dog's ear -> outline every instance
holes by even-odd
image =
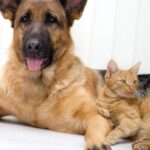
[[[13,21],[15,17],[15,14],[19,5],[21,1],[22,0],[0,0],[0,11],[5,19],[9,19],[9,20]]]
[[[73,24],[74,20],[79,19],[81,16],[85,6],[87,2],[87,0],[60,0],[60,1],[64,8],[66,12],[66,15],[68,19],[68,25],[71,26]]]

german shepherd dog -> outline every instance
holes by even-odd
[[[73,42],[70,35],[70,29],[73,24],[74,20],[80,18],[86,4],[86,0],[0,0],[0,10],[4,18],[11,20],[12,26],[14,30],[12,45],[9,54],[9,60],[0,72],[0,116],[13,115],[23,122],[34,127],[45,128],[56,131],[79,134],[85,134],[86,145],[86,149],[91,150],[107,150],[111,148],[104,145],[104,139],[112,127],[110,121],[99,115],[96,109],[96,100],[98,97],[102,82],[100,75],[96,72],[85,67],[82,63],[79,58],[74,55],[74,51]]]

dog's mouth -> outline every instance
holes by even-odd
[[[30,71],[39,71],[44,68],[51,64],[52,62],[52,58],[51,57],[45,58],[38,58],[26,57],[25,60],[25,62],[27,66]]]
[[[30,54],[24,56],[25,60],[24,58],[25,63],[27,66],[28,70],[33,71],[39,71],[43,69],[52,64],[53,60],[53,54],[52,50],[50,50],[44,53],[40,53],[43,55],[39,55],[39,53],[37,54],[30,53]]]
[[[42,69],[44,63],[44,59],[30,58],[26,58],[26,62],[27,66],[30,71],[37,71]]]

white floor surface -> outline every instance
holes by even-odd
[[[0,121],[0,150],[84,150],[85,145],[84,138],[83,136],[67,134],[55,132],[43,129],[41,129],[30,127],[20,123],[15,119],[11,117],[6,117]],[[112,145],[112,150],[131,150],[131,144],[127,141],[123,141],[113,146]]]

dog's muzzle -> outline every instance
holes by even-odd
[[[29,40],[26,42],[26,51],[28,52],[28,56],[26,58],[26,62],[29,70],[36,71],[36,70],[40,70],[42,66],[43,62],[44,64],[44,60],[41,55],[42,55],[43,51],[41,50],[43,49],[42,42],[36,38],[33,38]]]
[[[48,33],[49,32],[45,33],[41,32],[32,34],[32,30],[31,33],[29,32],[26,33],[24,37],[23,44],[23,50],[25,61],[26,64],[29,70],[33,71],[37,71],[42,69],[46,67],[52,63],[53,55],[53,48],[51,48],[51,44],[50,39]]]

